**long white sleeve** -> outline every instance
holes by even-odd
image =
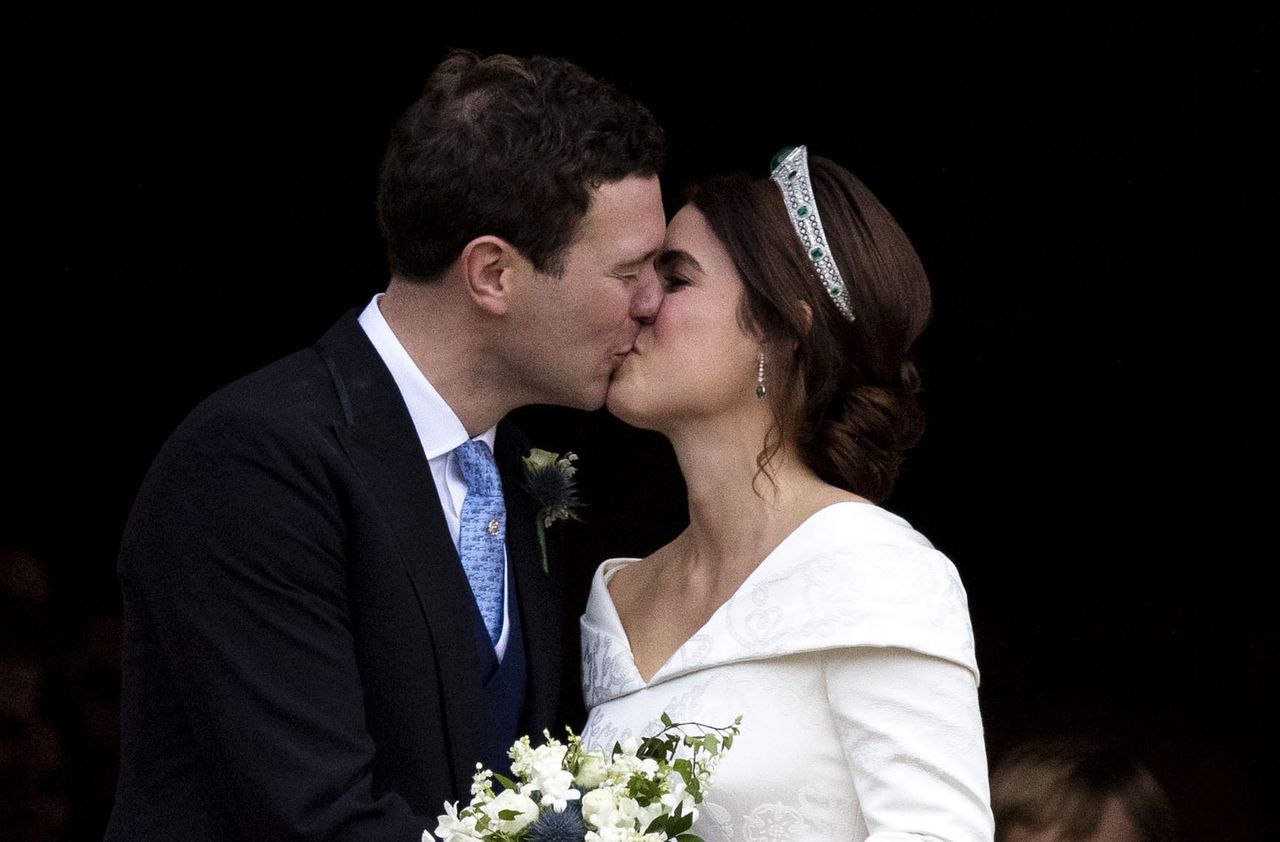
[[[868,842],[900,842],[930,840],[941,842],[991,842],[994,836],[983,729],[979,711],[975,676],[969,669],[951,661],[900,648],[852,647],[827,651],[823,666],[827,696],[869,834]]]

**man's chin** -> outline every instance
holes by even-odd
[[[582,390],[570,400],[563,401],[562,405],[586,411],[595,411],[605,407],[609,388],[609,381],[605,381],[593,384],[588,388]]]

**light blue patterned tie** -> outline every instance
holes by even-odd
[[[467,487],[461,511],[459,550],[463,567],[492,642],[496,645],[501,633],[503,617],[505,512],[500,478],[492,453],[482,441],[469,440],[455,450]]]

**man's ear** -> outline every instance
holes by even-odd
[[[491,234],[475,238],[465,245],[459,257],[458,264],[469,296],[478,307],[494,315],[504,315],[509,309],[513,283],[520,272],[529,270],[528,261],[506,240]]]

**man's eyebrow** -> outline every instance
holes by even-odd
[[[634,259],[615,265],[611,271],[619,274],[624,273],[628,270],[636,270],[645,265],[655,260],[661,251],[661,247],[659,246]]]
[[[676,264],[681,263],[687,263],[694,269],[700,273],[706,274],[699,263],[686,251],[673,249],[669,249],[660,253],[657,257],[655,262],[656,268],[660,271],[667,269]]]

